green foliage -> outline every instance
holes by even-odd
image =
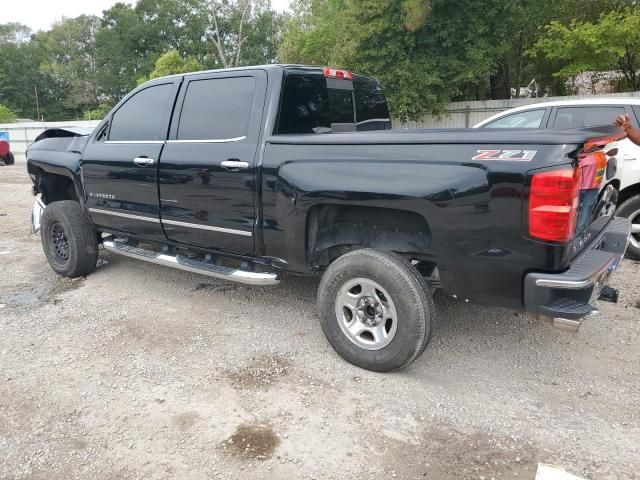
[[[150,74],[148,78],[143,78],[138,81],[139,84],[143,83],[148,80],[170,75],[197,71],[202,70],[202,66],[200,64],[193,56],[185,59],[181,56],[177,50],[170,50],[160,56],[156,62],[154,70]]]
[[[8,107],[4,105],[0,104],[0,123],[7,123],[15,121],[17,118],[17,116],[13,110],[12,110]]]
[[[189,70],[222,67],[214,40],[214,13],[224,45],[233,55],[234,65],[274,63],[285,16],[272,11],[268,0],[138,0],[133,6],[118,2],[99,17],[87,16],[61,20],[49,30],[32,35],[26,26],[12,23],[0,25],[0,102],[9,106],[24,118],[37,118],[36,89],[40,115],[46,120],[78,118],[100,112],[101,104],[112,105],[135,87],[139,78],[149,78],[162,54],[173,49],[190,62]],[[250,13],[243,17],[241,7],[250,3]]]
[[[532,50],[533,54],[541,54],[549,59],[559,61],[563,66],[554,75],[565,79],[582,73],[615,70],[622,72],[629,88],[640,91],[640,9],[628,9],[623,11],[603,14],[597,23],[573,21],[567,26],[556,21],[546,27],[545,36],[538,41]]]
[[[93,109],[87,110],[83,113],[82,120],[100,120],[104,118],[111,109],[113,105],[107,104],[102,104],[97,107]]]

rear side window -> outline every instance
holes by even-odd
[[[592,107],[566,107],[558,108],[556,117],[554,123],[553,128],[558,129],[567,129],[606,125],[612,124],[617,116],[626,113],[625,106],[594,106]]]
[[[112,118],[109,136],[109,141],[151,141],[164,140],[166,135],[163,131],[163,122],[172,98],[172,84],[164,84],[150,87],[140,91],[124,103],[115,113]]]
[[[354,81],[326,79],[323,74],[313,73],[290,73],[285,77],[277,129],[277,134],[297,134],[324,133],[340,131],[391,129],[391,122],[385,97],[378,83],[374,80],[364,77],[354,76]]]
[[[177,140],[228,140],[246,137],[251,116],[255,91],[255,81],[253,77],[231,77],[190,81],[187,88],[180,117],[177,135]]]
[[[359,131],[370,130],[391,129],[392,124],[386,98],[381,87],[377,81],[366,77],[354,76],[354,89],[357,123],[357,128]]]
[[[328,98],[324,76],[308,74],[310,75],[288,75],[285,79],[282,96],[281,108],[279,116],[278,133],[283,134],[322,133],[330,131],[331,125],[327,100]]]
[[[545,114],[545,109],[537,109],[524,112],[521,112],[503,117],[492,122],[484,126],[483,128],[494,128],[498,129],[515,128],[540,128]]]

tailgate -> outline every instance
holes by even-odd
[[[577,166],[581,171],[581,183],[578,212],[576,223],[575,236],[571,244],[571,257],[575,258],[595,239],[611,220],[614,216],[617,205],[618,191],[615,181],[617,177],[617,160],[618,150],[616,142],[625,137],[625,133],[615,130],[612,134],[593,138],[586,141],[578,155]]]

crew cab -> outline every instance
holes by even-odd
[[[330,344],[344,359],[369,370],[388,372],[406,367],[426,349],[434,328],[433,290],[440,289],[459,300],[527,311],[567,329],[575,329],[594,309],[597,298],[616,299],[607,282],[624,255],[632,224],[626,219],[614,218],[602,204],[602,188],[616,170],[606,145],[625,135],[614,127],[564,131],[518,130],[393,130],[384,94],[377,81],[342,70],[290,65],[271,65],[176,75],[152,80],[127,95],[89,135],[63,130],[45,132],[27,151],[28,169],[36,196],[31,227],[40,234],[45,255],[54,270],[67,278],[90,274],[95,269],[100,245],[107,251],[148,262],[252,285],[276,285],[283,274],[320,276],[317,301],[321,326]]]
[[[600,125],[604,122],[611,121],[620,115],[628,114],[634,128],[640,128],[640,98],[629,97],[625,98],[598,98],[537,103],[508,110],[497,114],[479,123],[474,128],[530,128],[553,129],[581,128]],[[640,260],[640,146],[625,138],[609,148],[619,150],[616,156],[617,164],[617,175],[608,182],[608,195],[617,211],[616,215],[628,218],[632,223],[632,233],[627,255],[636,260]]]

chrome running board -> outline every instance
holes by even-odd
[[[238,269],[190,259],[180,254],[174,255],[153,251],[131,246],[124,243],[115,241],[111,239],[104,239],[102,242],[103,247],[108,251],[147,262],[217,278],[250,285],[261,286],[277,285],[280,281],[278,274],[274,273],[264,273]]]

